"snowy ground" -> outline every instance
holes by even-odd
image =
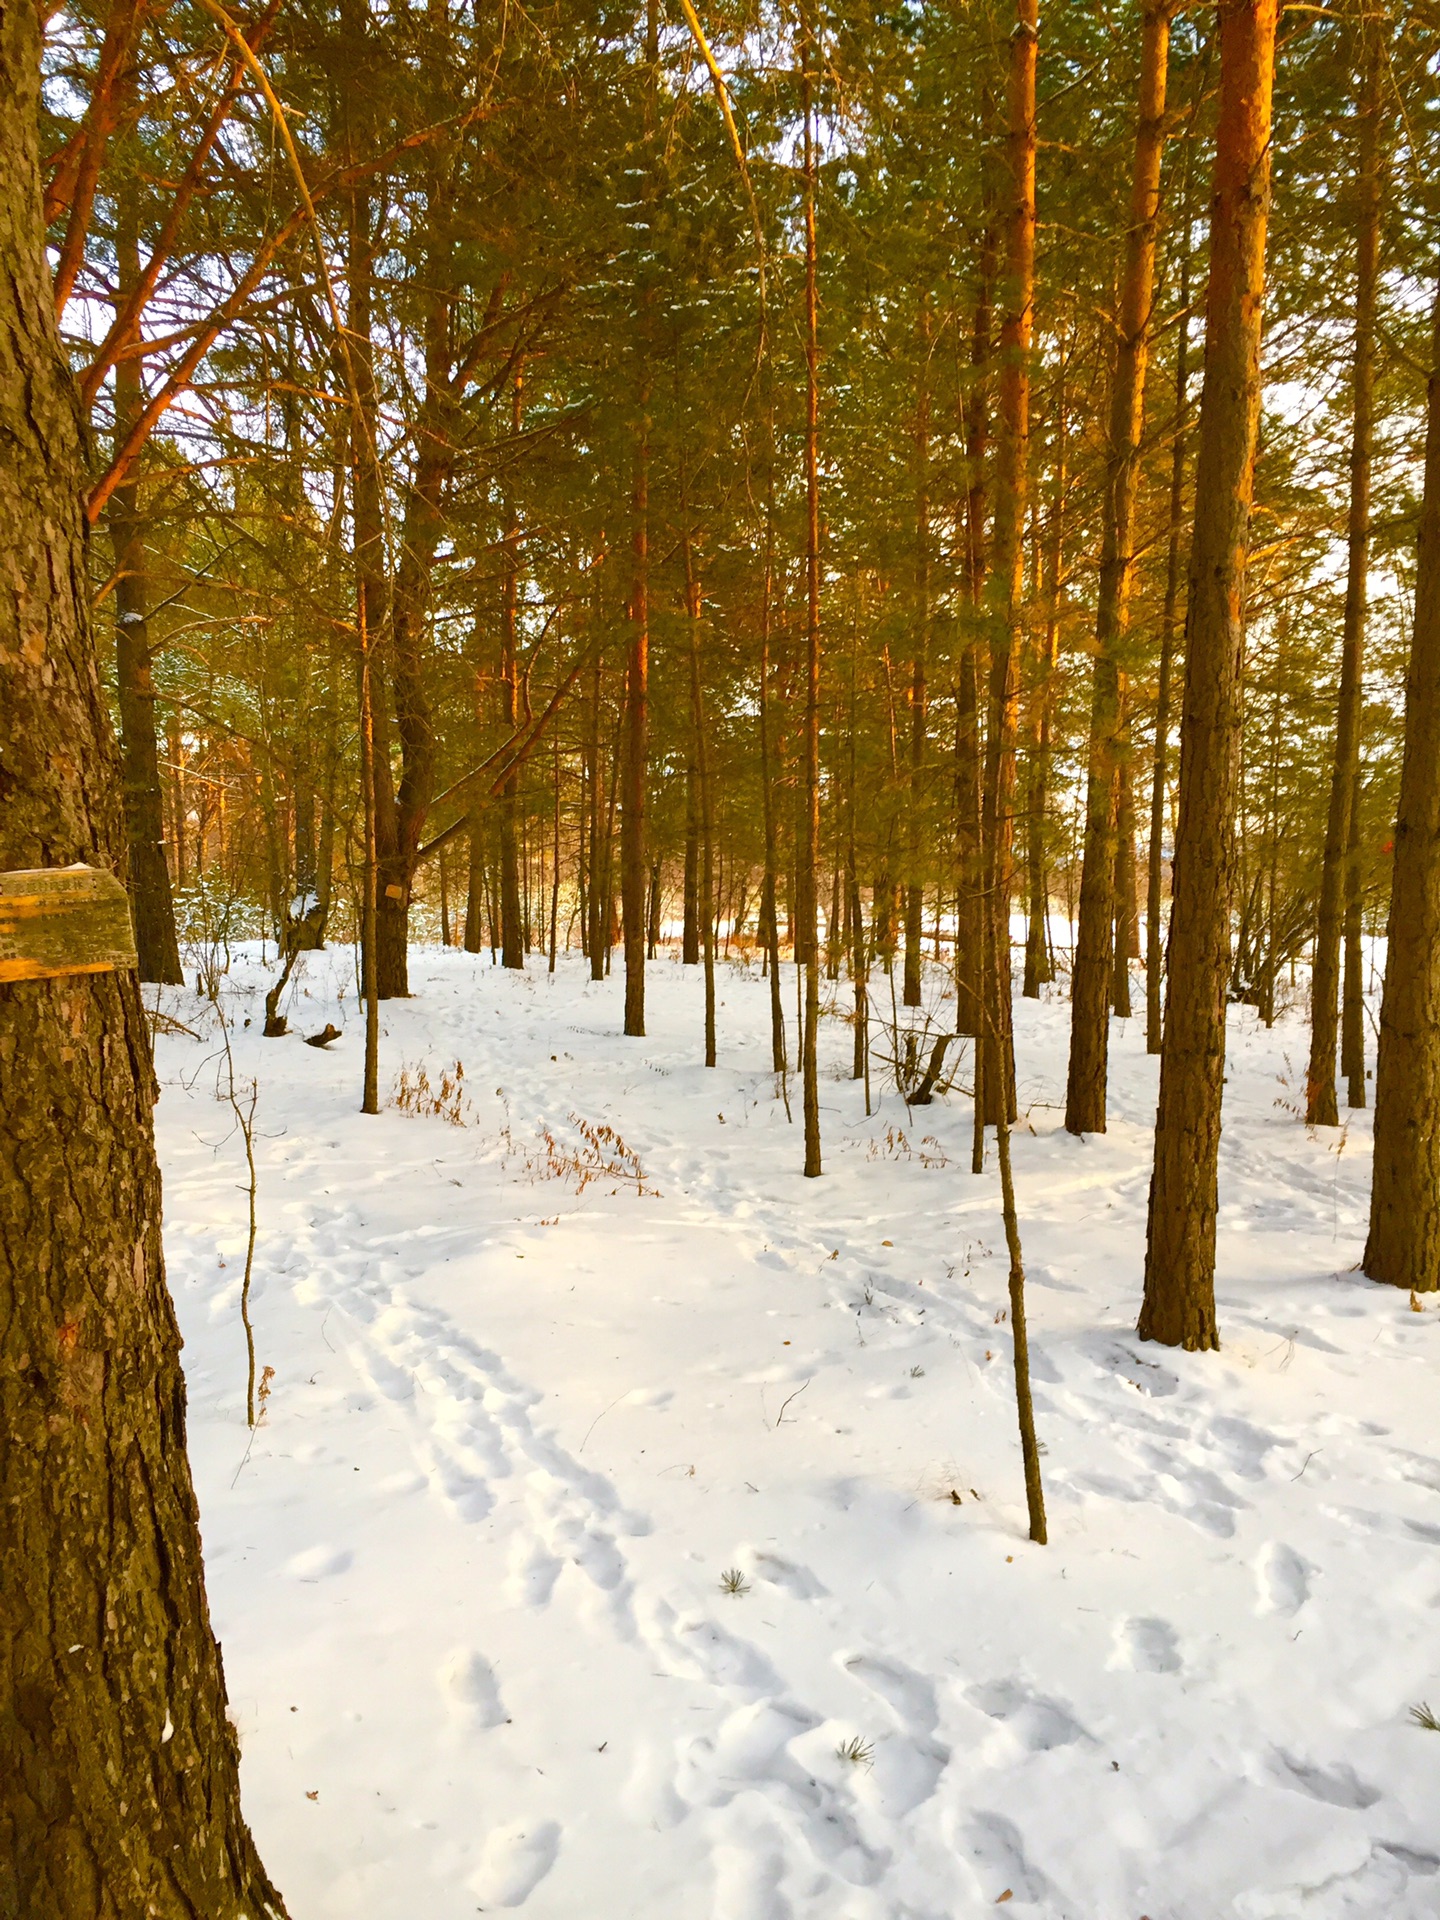
[[[1017,1002],[1023,1125],[1015,1141],[1051,1546],[1026,1540],[995,1170],[969,1174],[970,1103],[958,1094],[910,1117],[891,1090],[872,1120],[848,1078],[849,1027],[824,1022],[826,1177],[810,1183],[768,1067],[767,988],[737,965],[720,976],[720,1069],[702,1068],[700,979],[665,961],[651,970],[649,1039],[620,1038],[621,980],[591,986],[573,959],[551,980],[434,949],[414,955],[415,999],[383,1009],[382,1083],[463,1063],[463,1124],[358,1109],[361,1049],[350,954],[312,956],[294,1012],[298,1032],[345,1026],[330,1052],[258,1038],[264,974],[251,954],[229,976],[239,1072],[259,1074],[260,1231],[253,1302],[260,1362],[276,1369],[265,1419],[247,1452],[238,1296],[244,1241],[243,1154],[215,1097],[214,1039],[159,1041],[169,1270],[183,1325],[210,1591],[242,1743],[248,1816],[296,1920],[435,1920],[515,1908],[545,1920],[958,1920],[996,1908],[1057,1920],[1198,1920],[1440,1915],[1440,1736],[1411,1722],[1410,1706],[1440,1699],[1440,1315],[1361,1277],[1369,1120],[1314,1136],[1296,1119],[1305,1035],[1234,1013],[1220,1216],[1221,1354],[1185,1357],[1135,1340],[1155,1077],[1139,1020],[1115,1031],[1113,1130],[1082,1144],[1059,1130],[1067,1008]],[[556,1178],[551,1166],[586,1147],[573,1117],[619,1130],[645,1180]],[[199,1026],[194,995],[168,992],[166,1009]]]

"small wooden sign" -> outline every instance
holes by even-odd
[[[137,957],[128,899],[124,886],[112,872],[77,864],[68,868],[0,872],[0,983],[109,972],[137,967]]]

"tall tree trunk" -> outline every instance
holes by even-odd
[[[803,64],[806,415],[805,452],[806,500],[806,577],[807,591],[803,814],[798,879],[797,945],[803,940],[805,980],[802,1038],[802,1072],[806,1178],[822,1173],[818,1086],[818,1036],[819,1014],[818,870],[820,823],[819,713],[820,681],[820,539],[818,457],[818,341],[816,207],[816,144],[812,110],[814,45],[808,24],[804,27]]]
[[[1107,450],[1087,780],[1086,827],[1072,986],[1071,1032],[1065,1126],[1073,1135],[1106,1130],[1109,1022],[1114,981],[1128,960],[1114,951],[1119,761],[1122,753],[1128,605],[1134,566],[1133,526],[1154,293],[1156,236],[1163,150],[1171,0],[1145,0],[1141,78],[1125,267],[1120,301]]]
[[[963,534],[961,585],[965,623],[956,678],[955,791],[957,904],[955,953],[956,1023],[958,1033],[977,1036],[983,1031],[983,972],[984,867],[982,841],[983,746],[981,720],[983,649],[980,622],[987,568],[985,460],[988,438],[987,368],[990,356],[992,290],[996,267],[995,224],[987,202],[980,238],[979,274],[972,328],[969,391],[963,409],[966,485],[960,512]]]
[[[525,936],[522,922],[518,824],[519,818],[520,770],[518,764],[509,774],[498,798],[502,966],[517,970],[524,968]],[[506,496],[502,562],[502,591],[498,685],[502,739],[513,738],[517,723],[517,618],[519,575],[519,521],[514,499]],[[523,403],[523,375],[518,363],[512,389],[511,432],[517,438],[521,430]]]
[[[463,936],[464,951],[474,954],[480,953],[484,946],[484,836],[483,815],[479,809],[472,809],[467,823],[468,855],[466,911]]]
[[[625,687],[624,793],[621,814],[621,880],[625,970],[624,1033],[639,1038],[645,1034],[646,791],[648,766],[649,570],[649,391],[647,374],[643,379],[633,456],[632,507],[632,585],[629,613],[630,630]]]
[[[915,433],[916,489],[914,611],[915,632],[910,694],[908,829],[903,998],[906,1007],[919,1007],[922,1003],[923,884],[922,855],[925,837],[922,779],[927,735],[927,665],[930,617],[930,462],[929,371],[930,333],[928,305],[922,294],[918,332],[921,361],[917,387]],[[838,897],[840,862],[836,861],[836,885]]]
[[[1346,893],[1341,1035],[1341,1069],[1347,1084],[1347,1104],[1352,1110],[1366,1107],[1364,1016],[1363,898],[1361,877],[1359,827],[1361,790],[1358,768],[1346,848]]]
[[[786,1032],[781,983],[778,910],[778,842],[770,720],[770,651],[772,608],[774,511],[773,486],[767,486],[767,521],[759,671],[758,713],[764,840],[764,865],[760,911],[770,991],[771,1017],[772,1071],[783,1074],[787,1068]]]
[[[1010,944],[1016,768],[1029,426],[1029,365],[1033,312],[1035,219],[1035,78],[1038,32],[1038,0],[1017,0],[1007,88],[1007,207],[1004,306],[1001,330],[990,593],[995,612],[990,665],[983,815],[987,962],[982,983],[984,1018],[982,1095],[987,1123],[1014,1115],[1014,1085]]]
[[[1131,1016],[1130,961],[1138,956],[1138,913],[1135,814],[1127,692],[1127,709],[1122,715],[1122,727],[1116,776],[1117,788],[1115,893],[1115,915],[1113,943],[1112,1010],[1116,1016],[1127,1019]]]
[[[1424,491],[1420,522],[1413,634],[1406,680],[1404,740],[1376,1074],[1372,1198],[1363,1270],[1373,1279],[1422,1293],[1440,1288],[1440,793],[1435,744],[1440,735],[1440,285],[1437,281],[1432,333]]]
[[[1149,843],[1147,853],[1146,959],[1146,1045],[1148,1054],[1161,1052],[1163,1024],[1164,943],[1162,929],[1165,823],[1168,784],[1169,740],[1173,670],[1178,622],[1187,430],[1190,269],[1187,231],[1181,243],[1180,314],[1176,346],[1174,435],[1171,460],[1165,592],[1162,609],[1152,772]]]
[[[693,756],[685,769],[685,831],[683,889],[682,965],[698,965],[700,961],[700,802],[697,772]]]
[[[1370,538],[1370,505],[1374,402],[1374,352],[1384,166],[1381,157],[1383,47],[1377,25],[1368,21],[1361,25],[1359,199],[1352,362],[1352,430],[1347,538],[1348,560],[1335,740],[1317,919],[1311,991],[1311,1048],[1307,1077],[1306,1124],[1333,1126],[1339,1124],[1335,1072],[1339,1017],[1341,947],[1352,831],[1358,791]],[[1363,1105],[1363,1034],[1360,1081]]]
[[[1064,586],[1064,538],[1065,504],[1068,481],[1067,336],[1062,332],[1058,338],[1056,446],[1051,504],[1044,559],[1045,585],[1045,620],[1043,638],[1035,652],[1028,720],[1026,807],[1027,940],[1022,992],[1033,999],[1053,977],[1049,929],[1048,823],[1053,705],[1059,649],[1060,608]]]
[[[169,872],[164,849],[165,825],[156,728],[156,702],[149,627],[145,527],[134,482],[116,487],[106,511],[113,542],[116,578],[116,653],[122,787],[129,852],[128,875],[141,980],[176,984],[183,981]],[[124,166],[117,182],[116,242],[117,288],[122,300],[139,279],[139,189],[133,168]],[[125,445],[144,405],[141,358],[120,359],[114,375],[115,438],[117,450]]]
[[[707,735],[700,637],[701,619],[701,590],[688,524],[682,538],[687,623],[689,630],[690,688],[700,835],[700,863],[698,905],[704,966],[704,1023],[705,1065],[712,1068],[717,1064],[715,951],[716,915],[714,812]]]
[[[588,806],[585,828],[588,839],[587,876],[587,950],[593,982],[605,978],[608,913],[608,871],[609,859],[605,804],[605,778],[601,754],[601,728],[603,681],[603,659],[597,654],[593,672],[584,744]]]
[[[1220,0],[1221,61],[1195,515],[1190,571],[1180,785],[1166,1011],[1149,1211],[1141,1337],[1194,1350],[1218,1346],[1214,1291],[1217,1173],[1224,1063],[1244,635],[1243,595],[1260,401],[1260,354],[1277,0]]]
[[[283,1911],[240,1813],[237,1746],[204,1590],[197,1511],[185,1448],[185,1388],[162,1258],[160,1181],[150,1121],[156,1092],[141,997],[132,974],[108,972],[0,985],[0,1078],[6,1093],[0,1138],[0,1548],[0,1670],[5,1676],[0,1732],[0,1912],[35,1920],[141,1915],[173,1920]],[[126,860],[116,748],[106,718],[90,625],[82,493],[85,464],[79,403],[56,334],[41,218],[38,145],[40,38],[36,8],[6,4],[0,17],[0,401],[0,505],[10,585],[0,601],[0,869],[54,868],[77,862],[122,871]]]

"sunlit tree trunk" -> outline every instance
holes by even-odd
[[[645,1034],[646,827],[649,709],[649,397],[648,378],[642,389],[633,458],[632,499],[632,577],[626,669],[623,798],[620,817],[621,902],[624,937],[625,985],[624,1032],[636,1038]]]
[[[820,541],[818,455],[818,317],[816,275],[816,157],[812,102],[814,48],[807,25],[803,53],[806,416],[805,453],[806,499],[806,647],[803,815],[799,866],[797,946],[803,939],[805,983],[801,1057],[805,1146],[804,1173],[809,1178],[822,1172],[818,1084],[818,1041],[819,1009],[818,870],[820,826],[819,707],[820,692]]]
[[[511,969],[524,969],[525,942],[522,923],[519,854],[519,816],[520,770],[518,766],[508,775],[498,799],[502,966]],[[520,524],[513,497],[506,497],[503,544],[498,689],[502,740],[515,734],[518,717],[517,682],[517,624],[520,560]],[[521,429],[523,405],[523,375],[517,364],[512,390],[511,431],[517,437]]]
[[[983,992],[983,1096],[987,1121],[1013,1116],[1014,1098],[1010,942],[1010,911],[1014,888],[1013,854],[1029,419],[1029,362],[1033,314],[1035,218],[1035,78],[1038,35],[1038,0],[1016,0],[1007,90],[1006,242],[999,358],[993,522],[989,595],[993,612],[982,823],[985,909],[988,920]]]
[[[1369,1229],[1362,1265],[1371,1278],[1422,1293],[1440,1288],[1440,767],[1435,750],[1440,734],[1440,286],[1437,282],[1432,333],[1424,491],[1420,523],[1412,641],[1406,679],[1404,741],[1376,1075],[1373,1178]]]
[[[1064,575],[1065,496],[1068,483],[1067,335],[1062,332],[1058,340],[1056,435],[1051,501],[1043,560],[1045,610],[1043,632],[1034,650],[1027,749],[1026,813],[1027,936],[1023,988],[1024,997],[1035,998],[1053,976],[1049,931],[1048,815],[1051,772],[1052,725]]]
[[[1148,1054],[1160,1053],[1163,1028],[1164,936],[1162,924],[1172,685],[1182,572],[1181,564],[1188,405],[1189,265],[1188,233],[1182,245],[1179,318],[1176,347],[1174,436],[1171,457],[1165,590],[1162,610],[1150,806],[1150,834],[1147,861],[1146,950],[1146,1045]]]
[[[700,842],[698,906],[704,969],[704,1000],[705,1066],[714,1067],[717,1061],[715,951],[715,851],[714,814],[701,651],[702,592],[688,525],[682,537],[686,614],[689,642],[690,687]]]
[[[916,482],[914,612],[915,631],[910,693],[910,711],[907,876],[905,896],[905,927],[903,1001],[908,1008],[922,1004],[923,858],[927,822],[923,801],[922,781],[927,735],[927,664],[930,617],[930,461],[929,372],[930,331],[928,306],[922,296],[919,327],[920,370],[917,385],[915,433]],[[839,861],[836,866],[838,888]]]
[[[1172,0],[1147,0],[1144,12],[1141,75],[1130,208],[1112,384],[1103,505],[1102,546],[1096,613],[1096,646],[1089,737],[1085,837],[1074,964],[1065,1126],[1073,1135],[1106,1130],[1109,1023],[1114,982],[1127,966],[1126,956],[1115,952],[1118,778],[1123,736],[1128,605],[1134,566],[1134,511],[1154,298],[1155,264]]]
[[[958,1033],[977,1036],[982,1030],[984,871],[982,840],[983,746],[981,716],[983,649],[979,627],[987,567],[985,462],[988,439],[987,371],[991,344],[991,292],[995,271],[995,231],[988,207],[979,250],[980,262],[971,340],[969,388],[963,410],[966,486],[959,513],[963,543],[961,581],[963,630],[956,674],[955,792],[957,917],[955,947],[956,1021]]]
[[[1362,25],[1358,183],[1360,204],[1356,252],[1352,386],[1352,424],[1347,542],[1347,571],[1337,715],[1311,985],[1311,1047],[1307,1078],[1306,1123],[1333,1126],[1339,1121],[1335,1078],[1342,938],[1359,779],[1363,660],[1368,588],[1374,395],[1374,356],[1383,182],[1381,139],[1383,48],[1376,23]],[[1360,1100],[1349,1104],[1363,1105],[1363,1034],[1360,1038]]]
[[[1215,1231],[1240,734],[1244,582],[1261,392],[1260,357],[1277,0],[1222,0],[1219,11],[1221,65],[1211,221],[1205,355],[1188,606],[1180,784],[1166,1010],[1149,1211],[1141,1336],[1194,1350],[1218,1346],[1214,1298]]]

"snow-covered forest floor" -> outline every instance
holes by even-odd
[[[1114,1029],[1112,1131],[1081,1143],[1060,1129],[1068,1008],[1016,1000],[1022,1117],[1015,1147],[1051,1545],[1026,1539],[993,1138],[985,1176],[969,1173],[971,1106],[961,1093],[908,1115],[877,1062],[873,1118],[848,1071],[850,1026],[822,1023],[825,1177],[809,1183],[768,1062],[768,987],[740,964],[720,970],[720,1068],[704,1070],[699,970],[652,966],[647,1040],[620,1038],[621,977],[591,985],[574,956],[551,978],[432,948],[412,954],[414,1000],[383,1007],[382,1101],[424,1069],[433,1094],[462,1062],[457,1118],[358,1114],[362,1041],[348,950],[308,958],[285,1041],[259,1038],[266,970],[240,953],[224,986],[241,1082],[258,1075],[259,1230],[252,1304],[260,1365],[275,1369],[264,1420],[247,1449],[240,1299],[246,1216],[243,1146],[216,1095],[215,1021],[192,991],[166,991],[163,1008],[204,1035],[158,1040],[169,1274],[182,1325],[211,1603],[242,1743],[247,1814],[296,1920],[441,1920],[514,1908],[550,1920],[954,1920],[995,1910],[1062,1920],[1431,1919],[1440,1912],[1440,1739],[1408,1711],[1440,1696],[1440,1316],[1359,1275],[1369,1164],[1368,1115],[1329,1135],[1300,1124],[1305,1029],[1234,1009],[1220,1185],[1220,1355],[1186,1356],[1135,1339],[1156,1074],[1139,1019]],[[328,1052],[300,1042],[330,1019],[345,1032]]]

